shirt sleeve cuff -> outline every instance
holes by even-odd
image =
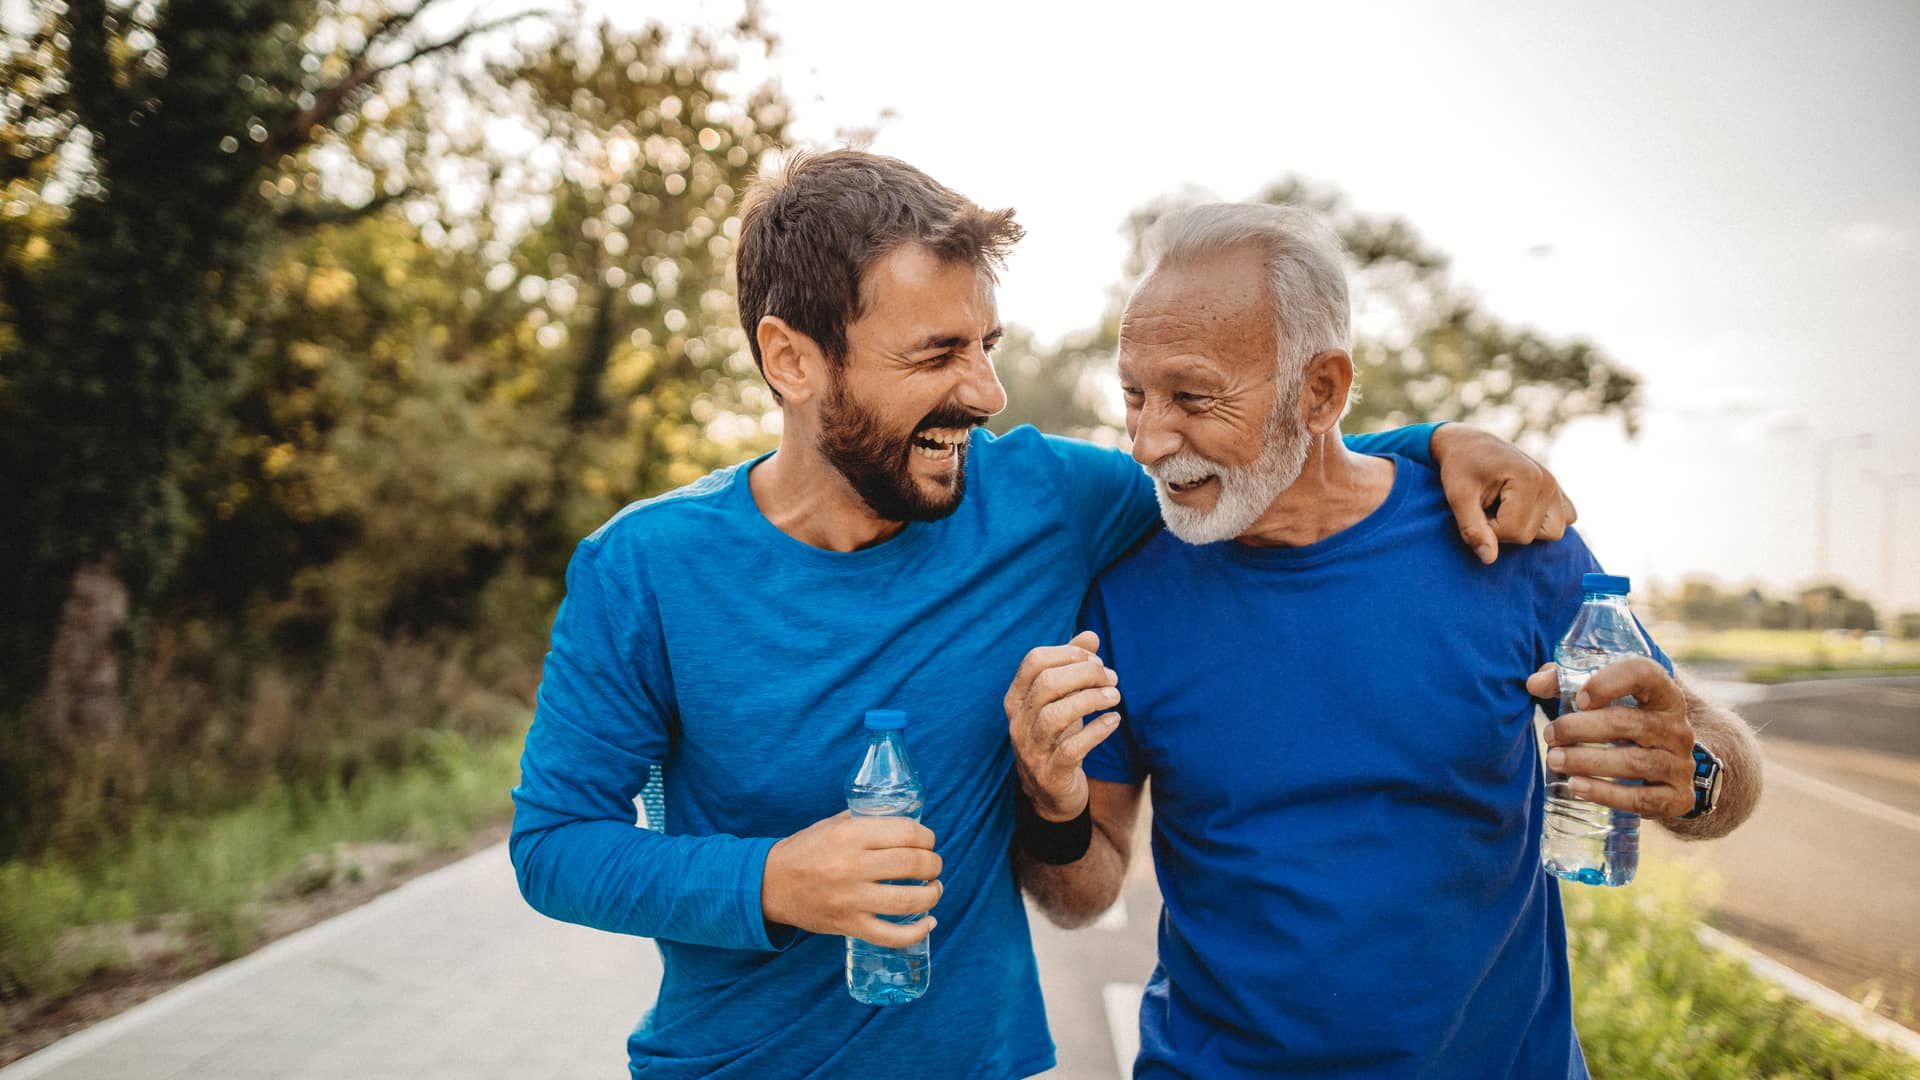
[[[766,861],[775,840],[770,838],[753,838],[741,863],[741,876],[735,891],[737,925],[743,933],[745,947],[752,950],[773,952],[784,951],[799,938],[801,931],[794,927],[768,923],[763,914],[762,893]]]

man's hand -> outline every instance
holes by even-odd
[[[1099,639],[1090,631],[1083,631],[1065,645],[1031,649],[1020,666],[1004,701],[1019,779],[1039,816],[1050,821],[1071,821],[1088,805],[1087,779],[1081,765],[1085,756],[1118,727],[1119,715],[1110,711],[1082,726],[1082,716],[1118,705],[1117,675],[1098,658]]]
[[[1574,794],[1596,803],[1655,819],[1680,817],[1694,809],[1692,748],[1696,738],[1683,691],[1660,664],[1644,656],[1618,660],[1594,673],[1575,699],[1576,712],[1564,713],[1546,726],[1547,765],[1568,777]],[[1556,666],[1548,663],[1527,680],[1527,691],[1537,698],[1552,699],[1558,695]],[[1616,783],[1602,778],[1643,781],[1640,785]],[[1638,705],[1614,702],[1630,694]],[[1605,745],[1624,740],[1635,745]]]
[[[855,817],[845,811],[776,842],[767,857],[760,895],[765,920],[817,933],[857,937],[877,945],[901,948],[918,942],[930,932],[936,920],[929,916],[907,924],[893,923],[877,915],[910,915],[929,911],[940,898],[942,859],[932,851],[935,835],[923,825],[907,817]],[[922,886],[886,883],[904,880],[926,881]]]
[[[1559,540],[1578,514],[1550,472],[1501,438],[1461,423],[1447,423],[1434,430],[1429,447],[1462,538],[1485,565],[1496,561],[1499,543],[1529,544],[1536,539]]]

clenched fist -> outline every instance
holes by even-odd
[[[1050,821],[1068,821],[1078,816],[1088,803],[1087,780],[1081,765],[1086,755],[1117,728],[1119,715],[1109,710],[1083,726],[1082,717],[1120,704],[1116,673],[1106,667],[1097,654],[1100,639],[1090,631],[1083,631],[1065,645],[1034,648],[1023,659],[1004,701],[1020,782],[1039,816]]]

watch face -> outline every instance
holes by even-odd
[[[1724,774],[1723,768],[1715,767],[1711,771],[1706,791],[1706,807],[1710,809],[1714,808],[1719,800]]]

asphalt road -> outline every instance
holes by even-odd
[[[1661,843],[1657,830],[1648,830],[1660,858],[1678,858],[1715,875],[1722,884],[1710,922],[1789,966],[1912,1027],[1920,1010],[1920,678],[1791,684],[1766,690],[1762,698],[1738,707],[1759,732],[1768,767],[1766,790],[1753,818],[1733,835],[1709,844]]]

